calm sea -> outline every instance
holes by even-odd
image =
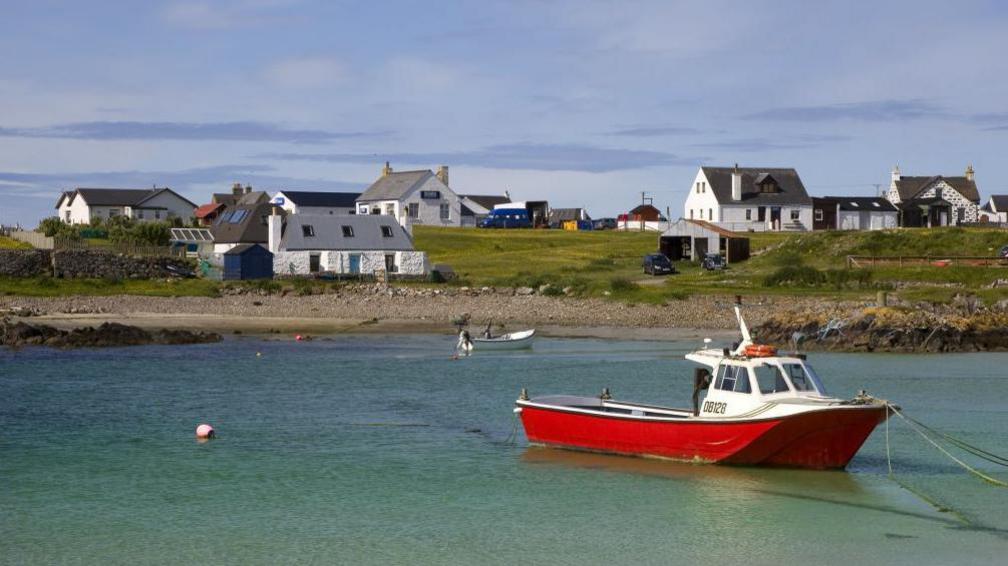
[[[75,563],[616,564],[1008,564],[1008,492],[967,475],[897,421],[890,428],[896,477],[911,491],[887,476],[884,429],[877,430],[844,473],[720,467],[584,454],[529,447],[512,414],[512,403],[523,385],[532,393],[596,393],[609,386],[617,398],[686,407],[692,389],[691,366],[681,355],[698,344],[543,338],[532,352],[483,355],[452,362],[453,336],[346,336],[303,343],[236,338],[215,345],[66,351],[39,349],[0,352],[0,563]],[[848,396],[863,388],[901,404],[910,415],[1001,454],[1008,454],[1008,354],[919,356],[823,354],[811,357],[831,393]],[[199,422],[213,423],[220,438],[199,444],[192,433]]]

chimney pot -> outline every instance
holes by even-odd
[[[966,169],[965,174],[965,176],[968,181],[974,181],[975,179],[975,173],[972,164],[969,164]]]
[[[449,186],[448,166],[442,165],[438,168],[438,170],[436,175],[445,186]]]
[[[388,160],[387,162],[386,160],[384,168],[382,170],[382,177],[390,175],[393,171]]]
[[[242,187],[240,183],[234,182],[232,188],[232,194],[237,196],[242,194]]]

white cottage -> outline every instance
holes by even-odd
[[[346,275],[373,274],[380,272],[409,276],[423,276],[429,272],[429,263],[425,252],[415,250],[412,239],[405,229],[392,218],[385,215],[344,215],[288,214],[285,219],[277,210],[268,219],[268,248],[274,255],[274,273],[278,275],[307,275],[324,272]]]
[[[684,218],[711,222],[732,231],[802,231],[812,229],[813,211],[812,201],[795,169],[791,168],[774,168],[736,167],[700,167],[684,205]]]
[[[104,220],[121,216],[141,222],[162,221],[178,217],[188,224],[193,217],[197,205],[168,188],[135,189],[76,188],[75,190],[62,192],[56,204],[59,218],[64,222],[70,224],[88,224],[94,219]]]
[[[891,185],[885,196],[891,202],[899,209],[899,226],[910,227],[927,227],[959,225],[965,223],[975,223],[979,221],[980,199],[972,166],[968,166],[964,176],[955,177],[935,176],[902,176],[898,166],[891,172]]]
[[[898,209],[884,197],[857,197],[827,196],[813,198],[814,213],[813,220],[813,229],[818,230],[878,230],[896,228],[898,224]]]
[[[981,221],[996,223],[1008,223],[1008,195],[991,195],[987,203],[980,209]]]
[[[358,215],[386,215],[397,219],[401,225],[420,224],[440,226],[462,226],[462,208],[459,196],[448,186],[448,167],[442,165],[436,174],[429,170],[422,170],[394,172],[387,161],[381,177],[365,190],[356,201]]]
[[[275,194],[272,201],[291,214],[325,214],[342,216],[356,214],[356,201],[362,194],[354,192],[335,192],[282,190]]]

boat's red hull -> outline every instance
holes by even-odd
[[[887,417],[883,406],[862,406],[828,410],[819,410],[786,417],[734,422],[715,422],[698,420],[658,421],[589,414],[546,408],[522,406],[521,417],[529,442],[559,447],[636,456],[650,456],[741,465],[759,465],[821,469],[844,468],[876,426]]]

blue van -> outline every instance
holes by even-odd
[[[532,228],[532,223],[527,210],[523,208],[502,208],[500,209],[494,209],[480,222],[479,227],[484,228]]]

